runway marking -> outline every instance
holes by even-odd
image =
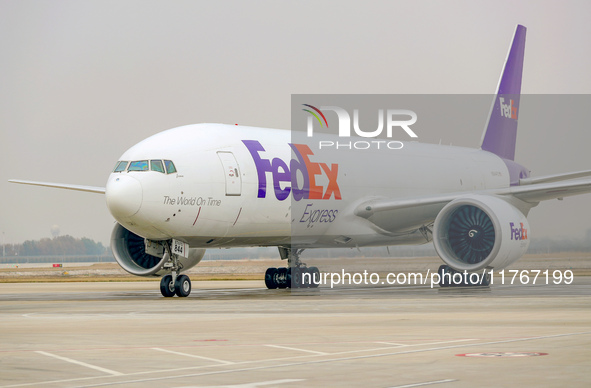
[[[392,347],[393,346],[376,348],[360,349],[346,351],[330,353],[332,356],[336,355],[354,353],[364,352],[379,351],[399,348],[404,347],[414,347],[419,346],[430,345],[450,343],[477,340],[475,339],[462,339],[458,340],[444,341],[438,342],[426,343],[416,344],[404,345]]]
[[[541,339],[554,338],[579,335],[586,335],[591,333],[591,332],[580,332],[578,333],[572,333],[524,338],[518,339],[499,341],[492,341],[480,343],[464,344],[438,347],[434,348],[410,350],[397,352],[370,355],[335,358],[297,362],[262,366],[251,367],[195,373],[173,376],[159,377],[103,383],[81,386],[77,388],[85,388],[124,384],[134,384],[154,381],[169,380],[181,378],[188,378],[202,376],[251,371],[269,369],[290,367],[326,363],[365,359],[400,355],[450,349],[503,343],[518,342]],[[259,360],[259,362],[267,362],[273,360]]]
[[[380,344],[393,345],[397,347],[402,347],[419,346],[430,345],[441,344],[458,342],[469,341],[474,341],[478,339],[456,339],[458,340],[443,341],[427,343],[409,344],[402,344],[389,342],[377,341],[376,341],[372,343]],[[386,348],[378,348],[375,350],[384,349],[388,349]],[[359,351],[363,351],[361,350],[356,350]],[[339,353],[334,353],[337,354]]]
[[[182,356],[207,360],[223,364],[234,364],[234,362],[216,359],[203,356],[200,356],[186,353],[178,352],[160,348],[152,348],[150,349],[168,353],[169,353]]]
[[[406,385],[389,387],[392,388],[408,388],[422,386],[429,385],[438,384],[456,381],[458,381],[454,379],[447,379],[443,380],[440,380],[427,382],[421,383],[412,384]]]
[[[274,365],[206,372],[164,377],[158,377],[143,379],[79,386],[79,388],[114,385],[130,383],[137,383],[170,379],[192,377],[207,375],[267,369],[290,366],[296,366],[321,363],[344,361],[356,359],[364,359],[434,351],[451,349],[465,347],[469,347],[502,343],[519,342],[533,340],[564,337],[583,335],[590,335],[591,331],[583,332],[570,333],[533,337],[518,338],[507,340],[455,345],[424,349],[415,349],[389,353],[328,359],[307,361]],[[149,374],[164,373],[168,373],[216,367],[219,367],[223,365],[211,365],[207,366],[200,366],[146,371],[124,374],[125,377],[138,376]],[[90,377],[68,379],[52,380],[40,382],[28,383],[24,383],[0,386],[2,388],[30,386],[44,384],[56,384],[60,383],[90,380],[109,377],[108,376]],[[296,359],[316,356],[298,356],[294,357],[288,357],[269,359],[235,362],[235,366],[239,365]]]
[[[376,341],[372,343],[378,344],[393,345],[399,347],[400,347],[411,346],[406,344],[401,344],[397,343],[387,342]]]
[[[474,341],[478,339],[459,339],[457,340],[443,341],[427,343],[422,343],[418,344],[406,345],[409,346],[417,346],[432,345],[450,343],[459,342],[470,341]]]
[[[115,376],[123,376],[124,374],[119,372],[104,368],[86,363],[69,358],[60,356],[50,353],[42,351],[35,351],[36,353],[55,358],[64,361],[74,364],[82,366],[99,371]]]
[[[279,386],[287,383],[305,381],[302,379],[281,379],[283,380],[278,380],[258,382],[252,383],[241,384],[237,384],[218,386],[209,386],[205,387],[201,386],[184,386],[178,388],[233,388],[231,387],[240,388],[255,388],[268,385]]]
[[[269,344],[264,346],[277,348],[282,349],[293,350],[298,351],[311,353],[321,355],[328,355],[331,353],[328,353],[316,351],[309,350],[296,348],[283,346],[277,345],[271,345]]]

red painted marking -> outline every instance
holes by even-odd
[[[199,207],[198,213],[193,224],[193,226],[194,226],[199,216],[201,209],[201,207]]]
[[[62,267],[62,264],[53,264],[54,269],[56,267]]]
[[[238,214],[236,219],[234,223],[233,222],[233,226],[235,225],[241,213],[242,207],[241,207]]]

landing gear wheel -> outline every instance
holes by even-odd
[[[283,289],[287,288],[288,284],[288,277],[289,273],[288,268],[282,267],[284,268],[278,268],[277,271],[277,275],[275,279],[277,283],[277,287],[281,289]]]
[[[311,273],[309,268],[301,267],[299,269],[301,280],[300,288],[310,288],[311,286]]]
[[[441,265],[438,270],[438,273],[440,277],[439,286],[442,287],[450,287],[451,285],[449,281],[450,280],[450,276],[444,276],[445,272],[453,276],[453,272],[449,271],[452,269],[449,266],[445,265]]]
[[[488,284],[483,284],[482,281],[486,281],[482,276],[477,273],[471,272],[473,273],[467,273],[463,281],[459,286],[470,287],[482,286],[486,286]]]
[[[316,288],[319,286],[320,282],[320,273],[318,268],[316,267],[309,267],[307,270],[310,275],[311,283],[305,286],[312,288]]]
[[[490,286],[491,278],[491,277],[490,273],[486,272],[488,273],[484,273],[480,278],[479,286]]]
[[[265,284],[268,289],[275,289],[279,286],[278,285],[276,281],[276,278],[278,270],[275,268],[268,268],[265,273]]]
[[[177,296],[182,297],[186,297],[190,294],[191,290],[191,282],[188,276],[186,275],[180,275],[177,279],[175,283],[175,291]]]
[[[304,287],[302,283],[302,276],[305,270],[306,269],[296,268],[291,268],[291,288],[300,288]]]
[[[265,273],[265,284],[268,289],[303,288],[317,288],[321,280],[319,271],[317,267],[313,267],[307,268],[306,264],[301,262],[299,258],[304,249],[298,249],[290,247],[283,247],[278,247],[280,256],[282,260],[287,260],[288,264],[288,268],[268,268]]]
[[[173,281],[172,280],[172,276],[170,275],[166,275],[161,279],[160,286],[161,294],[165,297],[173,297],[175,294],[175,285]]]

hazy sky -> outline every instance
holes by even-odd
[[[103,186],[118,157],[130,146],[157,132],[180,125],[203,122],[237,123],[266,127],[288,128],[290,124],[290,97],[292,93],[493,93],[517,22],[528,27],[522,92],[537,94],[591,94],[591,3],[587,1],[295,1],[3,1],[0,5],[0,169],[0,229],[8,243],[50,236],[51,225],[58,224],[63,234],[92,238],[107,244],[114,224],[102,195],[10,184],[5,181],[12,178]],[[519,133],[516,159],[540,175],[591,168],[591,126],[550,125],[538,127],[535,134]],[[529,218],[534,236],[580,236],[591,227],[591,195],[545,203],[532,210]],[[478,126],[470,134],[446,130],[440,134],[443,142],[478,147],[483,126]]]

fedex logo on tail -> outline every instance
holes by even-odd
[[[527,240],[528,238],[527,233],[527,229],[525,228],[524,227],[523,223],[520,223],[520,226],[516,228],[514,227],[514,223],[512,222],[510,223],[511,233],[511,240]]]
[[[505,100],[503,97],[499,97],[500,103],[500,110],[501,116],[517,120],[517,106],[514,106],[514,100],[512,99],[509,100],[509,104],[505,104]]]
[[[288,163],[279,158],[267,159],[259,155],[266,150],[257,140],[242,140],[253,158],[256,167],[258,178],[258,198],[265,198],[267,191],[267,173],[271,173],[273,190],[276,198],[281,201],[289,197],[291,192],[295,201],[303,199],[318,199],[327,200],[333,196],[337,200],[341,200],[341,195],[337,180],[338,172],[338,164],[317,163],[310,160],[310,156],[314,155],[312,151],[307,145],[288,143],[296,157]],[[326,187],[317,184],[316,176],[324,175],[328,180]],[[299,188],[297,180],[297,173],[298,169],[303,176],[303,184]]]

